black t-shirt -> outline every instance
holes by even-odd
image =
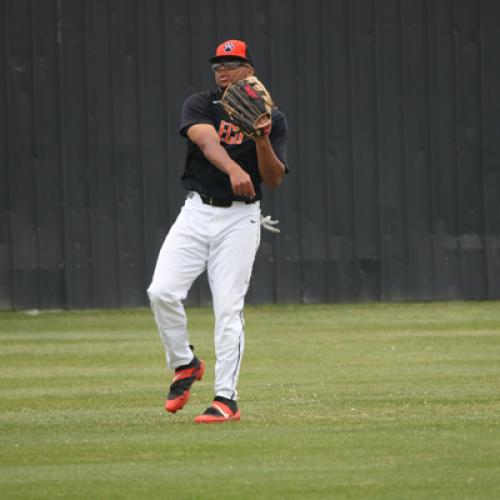
[[[232,124],[219,101],[221,97],[220,90],[201,92],[188,97],[183,105],[180,130],[180,134],[188,139],[185,169],[180,181],[186,190],[190,190],[225,200],[240,201],[247,201],[244,197],[234,195],[231,186],[228,175],[221,171],[207,160],[197,145],[187,138],[187,130],[194,124],[206,123],[214,126],[219,135],[221,144],[226,150],[231,158],[243,168],[251,177],[256,194],[256,200],[262,199],[261,184],[262,180],[259,173],[255,143],[252,139],[246,138],[236,126]],[[276,108],[272,113],[272,126],[270,140],[276,155],[283,163],[287,170],[286,148],[288,132],[288,127],[285,115]]]

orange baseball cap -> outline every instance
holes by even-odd
[[[227,40],[219,45],[216,50],[215,56],[209,59],[209,63],[216,63],[222,59],[229,58],[241,59],[247,62],[254,67],[253,59],[248,46],[244,41],[238,40]]]

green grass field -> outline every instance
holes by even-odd
[[[246,310],[246,349],[239,386],[242,421],[210,426],[192,424],[192,419],[206,408],[212,398],[213,370],[212,317],[209,309],[189,309],[191,340],[208,367],[204,380],[193,387],[190,403],[174,416],[163,411],[163,398],[171,377],[166,373],[163,350],[149,310],[26,313],[0,313],[0,498],[170,499],[276,499],[280,498],[477,499],[500,498],[500,302],[494,302],[251,307]]]

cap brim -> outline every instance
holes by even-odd
[[[209,59],[209,62],[212,64],[219,62],[223,60],[229,61],[234,60],[241,61],[249,64],[252,66],[254,66],[252,62],[252,61],[242,57],[236,56],[230,55],[232,56],[215,56]]]

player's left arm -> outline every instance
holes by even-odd
[[[271,189],[276,189],[281,183],[285,174],[285,166],[278,158],[274,150],[268,135],[263,136],[255,139],[256,150],[257,154],[259,173],[265,185]]]

